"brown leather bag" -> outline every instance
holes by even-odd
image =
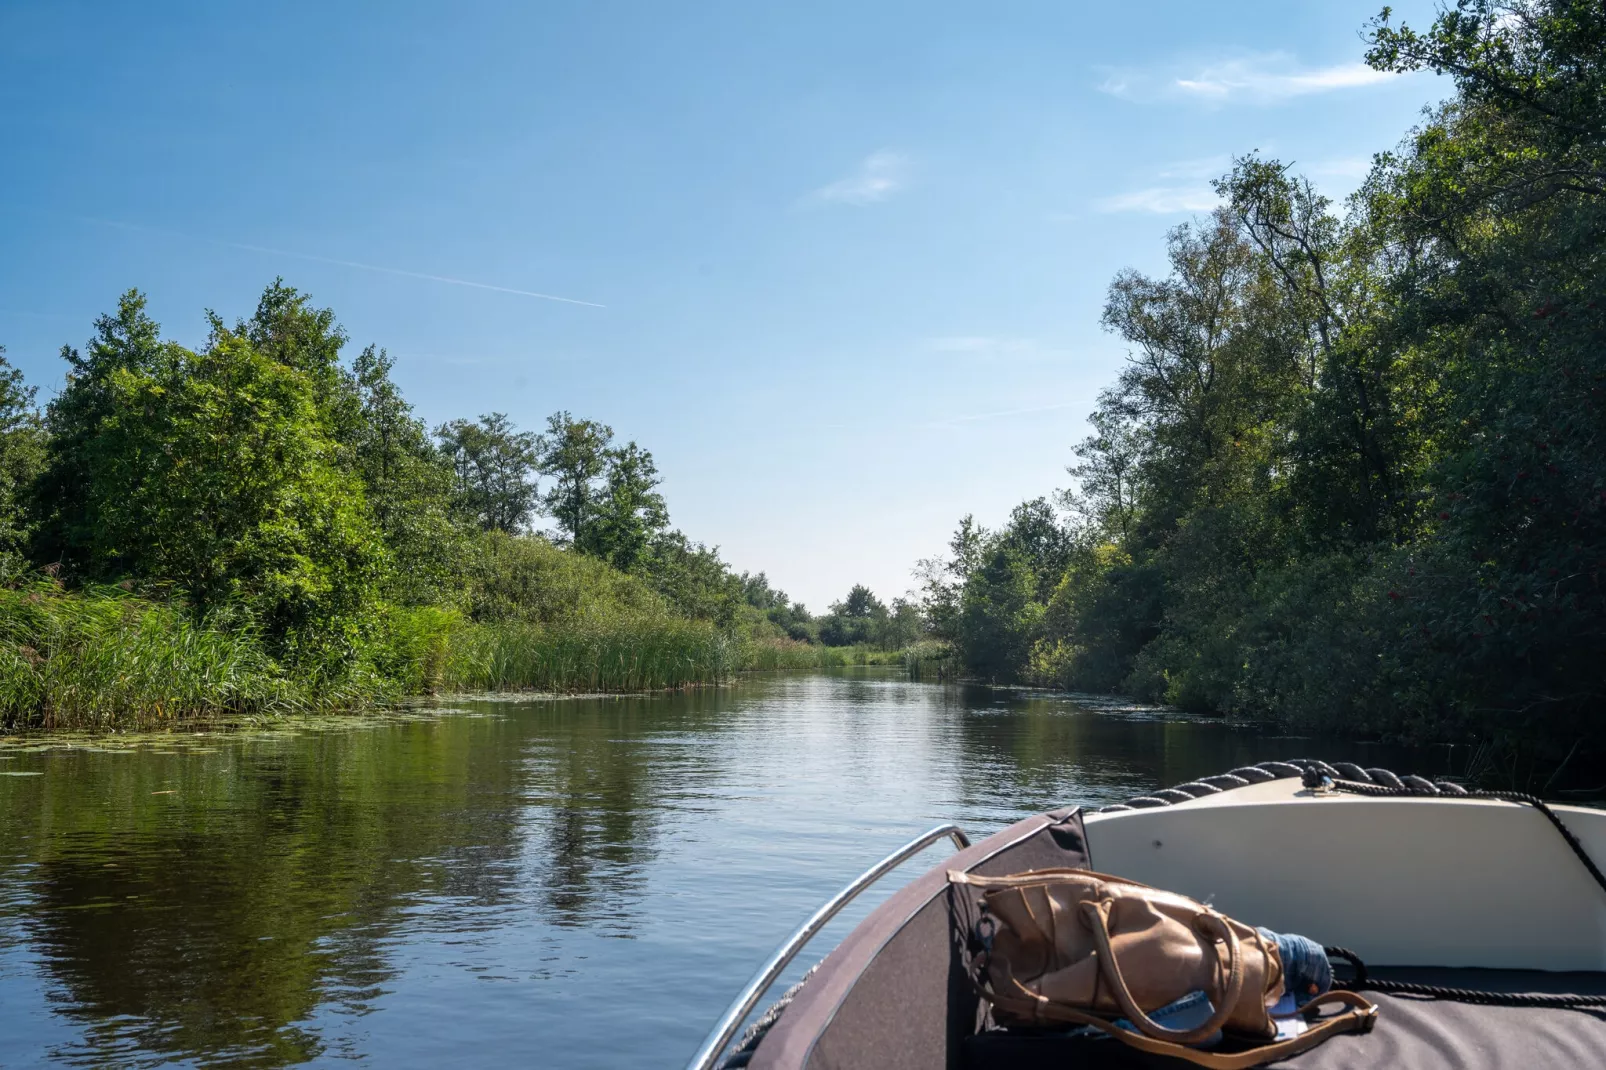
[[[1184,896],[1087,870],[1056,869],[992,878],[951,870],[948,877],[961,910],[981,923],[983,946],[971,974],[1000,1024],[1074,1023],[1094,1026],[1142,1050],[1183,1058],[1215,1070],[1236,1070],[1303,1051],[1338,1033],[1370,1030],[1377,1007],[1354,992],[1334,991],[1318,997],[1302,1011],[1322,1002],[1347,1003],[1347,1012],[1318,1022],[1296,1037],[1231,1053],[1206,1052],[1192,1047],[1224,1029],[1238,1039],[1270,1041],[1278,1033],[1268,1009],[1284,995],[1284,974],[1277,947],[1255,929]],[[1205,992],[1215,1010],[1208,1020],[1191,1029],[1172,1029],[1155,1022],[1148,1014],[1197,991]],[[1126,1018],[1139,1032],[1113,1025],[1116,1017]]]

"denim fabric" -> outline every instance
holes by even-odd
[[[1285,988],[1300,1005],[1316,996],[1327,992],[1332,986],[1332,969],[1322,945],[1297,934],[1278,934],[1263,928],[1258,930],[1267,941],[1276,943],[1285,973]]]

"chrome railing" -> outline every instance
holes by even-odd
[[[743,1022],[764,994],[807,943],[849,903],[888,872],[942,838],[951,838],[958,851],[970,846],[970,840],[961,828],[951,823],[937,826],[889,854],[837,893],[804,922],[773,954],[732,1003],[687,1065],[687,1070],[712,1070]]]

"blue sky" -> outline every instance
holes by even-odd
[[[1355,188],[1373,152],[1392,147],[1446,87],[1423,75],[1384,79],[1360,66],[1362,29],[1378,2],[1248,3],[696,3],[124,5],[0,1],[0,341],[46,398],[61,381],[60,345],[81,343],[123,289],[139,286],[169,337],[199,344],[205,308],[242,316],[276,274],[335,309],[355,343],[386,346],[406,394],[430,423],[499,409],[531,429],[557,408],[605,421],[657,455],[674,522],[743,569],[759,570],[817,611],[859,581],[890,597],[910,587],[914,560],[937,553],[962,513],[996,524],[1016,502],[1060,488],[1096,393],[1120,371],[1125,349],[1097,326],[1105,288],[1117,269],[1161,270],[1165,230],[1210,207],[1209,178],[1252,149],[1291,161],[1336,196]],[[1429,4],[1394,4],[1409,22],[1430,21]]]

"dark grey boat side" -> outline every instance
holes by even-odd
[[[883,1070],[915,1070],[959,1066],[963,1039],[975,1030],[979,1003],[962,971],[950,933],[946,873],[951,868],[992,875],[1053,867],[1086,867],[1089,863],[1080,810],[1069,808],[1026,819],[962,851],[892,895],[829,954],[760,1043],[748,1065],[757,1070],[809,1067],[877,1067]]]

